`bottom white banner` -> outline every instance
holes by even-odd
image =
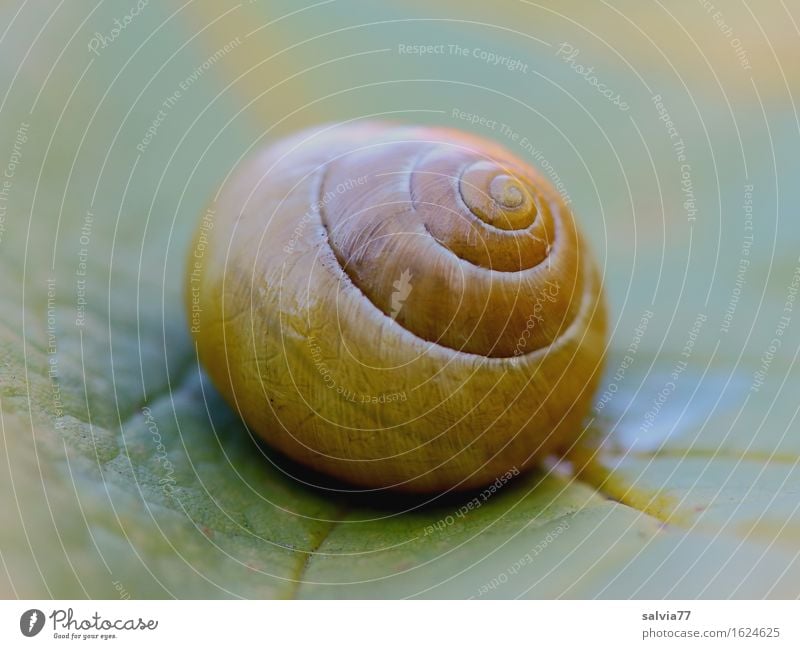
[[[0,602],[0,647],[71,646],[157,647],[186,646],[187,641],[209,646],[309,646],[316,642],[321,647],[430,647],[440,643],[446,647],[491,646],[506,642],[533,647],[611,646],[620,647],[679,644],[703,646],[800,647],[800,603],[793,601],[480,601],[322,601],[298,602],[276,601],[8,601]]]

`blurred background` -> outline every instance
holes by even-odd
[[[0,403],[3,439],[0,595],[7,597],[518,597],[797,596],[800,501],[797,371],[800,267],[800,124],[795,99],[799,88],[800,9],[791,2],[621,0],[467,3],[444,0],[391,2],[254,0],[228,3],[208,1],[14,2],[0,6]],[[459,509],[458,501],[417,504],[363,502],[304,484],[255,444],[199,372],[181,303],[187,245],[205,204],[236,162],[259,146],[310,124],[376,118],[465,129],[496,140],[541,169],[566,194],[602,266],[613,331],[607,370],[593,419],[592,451],[520,481],[469,519],[427,536],[425,530]],[[507,572],[564,519],[571,525],[539,558]]]

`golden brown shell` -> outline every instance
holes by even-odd
[[[593,392],[605,345],[605,314],[596,266],[578,232],[572,213],[551,184],[525,163],[492,142],[454,130],[364,123],[356,125],[332,125],[306,131],[267,147],[234,171],[200,230],[191,256],[187,298],[200,357],[218,388],[254,431],[293,459],[363,487],[432,491],[480,486],[511,470],[521,470],[578,435]]]

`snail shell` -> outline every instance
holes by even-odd
[[[292,459],[359,486],[422,492],[476,487],[525,468],[577,437],[596,383],[605,344],[605,313],[597,269],[579,234],[571,212],[549,182],[521,160],[490,141],[450,129],[363,123],[356,125],[333,125],[302,132],[263,149],[233,171],[199,230],[190,260],[187,300],[199,356],[217,387],[255,432]]]

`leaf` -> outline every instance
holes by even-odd
[[[44,26],[40,10],[0,9],[9,30],[1,45],[0,88],[8,89],[0,135],[0,167],[16,155],[12,177],[0,204],[0,430],[3,442],[0,466],[0,596],[29,598],[384,597],[530,598],[793,597],[800,595],[800,497],[796,312],[791,312],[779,350],[763,369],[797,273],[798,228],[782,216],[798,203],[795,120],[769,71],[753,73],[766,109],[726,58],[722,75],[738,96],[734,115],[747,123],[741,150],[726,102],[712,93],[696,96],[702,122],[678,80],[661,71],[661,92],[688,145],[699,215],[688,221],[676,158],[652,103],[625,66],[609,59],[549,14],[520,4],[517,34],[457,22],[392,22],[387,8],[369,7],[361,23],[387,21],[370,29],[354,28],[349,12],[330,5],[296,13],[288,2],[225,7],[202,1],[185,7],[153,3],[97,55],[86,49],[95,32],[107,34],[122,9],[100,6],[90,17],[75,5],[61,7]],[[212,191],[249,147],[310,123],[392,111],[395,117],[469,128],[448,116],[453,106],[504,121],[537,142],[541,154],[560,172],[604,267],[614,330],[598,404],[588,431],[565,459],[513,481],[488,498],[483,492],[420,500],[353,496],[298,468],[255,441],[201,373],[188,333],[180,295],[188,240]],[[422,61],[376,51],[409,39],[437,41],[451,37],[532,61],[591,107],[592,119],[535,75],[515,76],[477,62],[468,69],[452,58]],[[573,40],[630,102],[637,128],[527,32]],[[743,238],[743,191],[754,185],[755,231],[750,263],[729,328],[722,325],[734,291]],[[709,87],[676,26],[673,48],[690,89]],[[538,114],[510,100],[499,111],[497,91],[514,93],[582,142],[580,160]],[[505,135],[474,129],[512,147]],[[438,76],[454,83],[406,82]],[[768,51],[753,44],[753,57]]]

